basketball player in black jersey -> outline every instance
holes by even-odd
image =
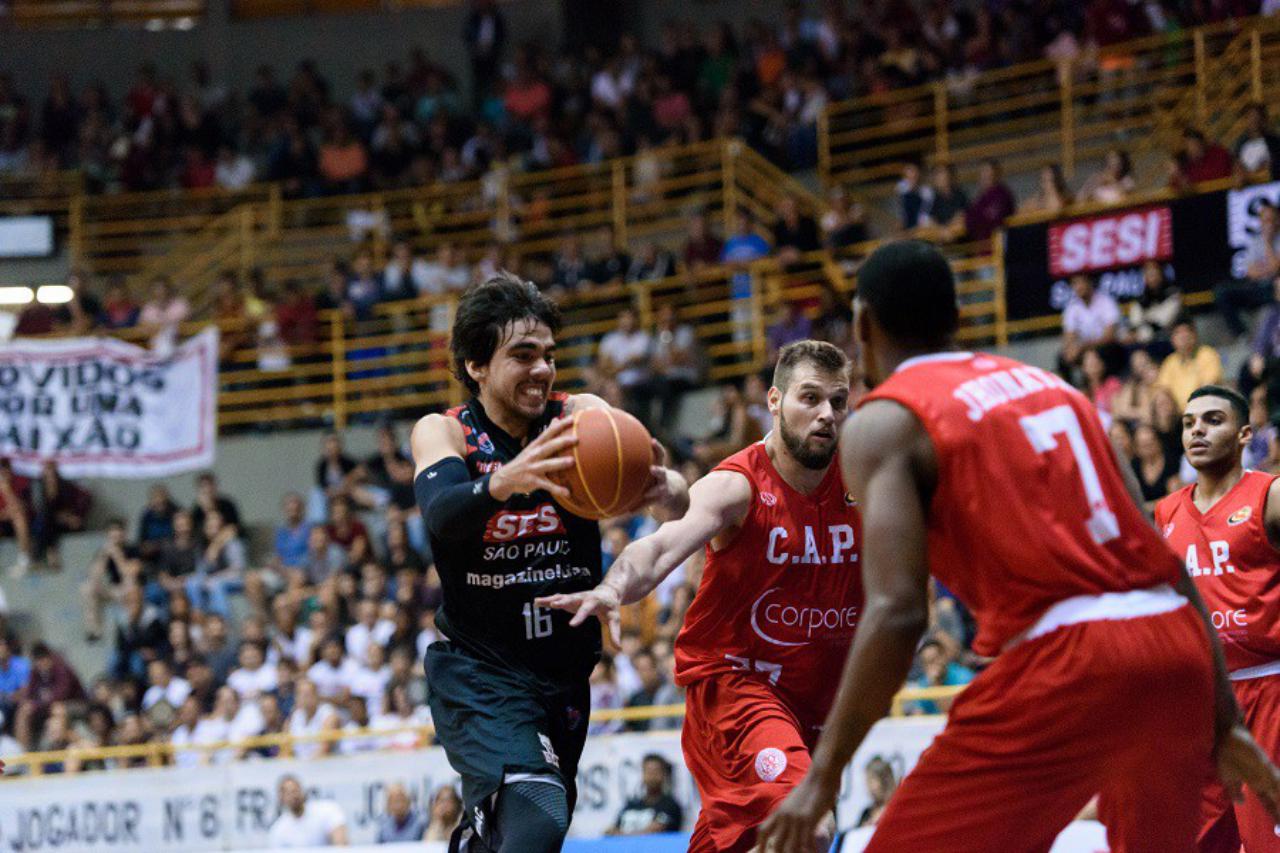
[[[553,392],[555,335],[561,323],[557,309],[533,284],[503,273],[464,294],[459,303],[451,340],[453,371],[473,396],[465,405],[420,419],[412,434],[417,500],[425,521],[445,597],[435,623],[446,639],[431,645],[425,657],[429,703],[438,736],[463,783],[464,821],[452,839],[450,851],[532,853],[560,850],[576,798],[575,776],[590,713],[588,677],[601,652],[601,628],[595,618],[571,628],[569,613],[535,606],[537,597],[590,590],[601,581],[601,538],[597,522],[575,516],[556,502],[568,492],[549,478],[572,464],[571,412],[607,404],[594,395]],[[687,507],[687,484],[677,472],[655,465],[647,498],[652,511],[662,519],[681,516]]]

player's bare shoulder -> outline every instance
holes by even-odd
[[[755,494],[755,490],[749,478],[739,471],[725,470],[713,470],[701,478],[690,487],[690,511],[714,517],[719,532],[712,540],[712,548],[718,551],[734,539],[748,517]]]
[[[893,458],[903,458],[909,460],[918,479],[926,486],[936,481],[937,472],[936,457],[931,439],[924,425],[910,409],[892,400],[881,399],[868,402],[844,423],[840,439],[840,460],[845,482],[851,485],[887,460]]]
[[[439,413],[432,413],[424,416],[417,421],[411,433],[410,443],[415,465],[415,473],[423,470],[450,456],[462,457],[465,451],[465,436],[461,423],[455,418]]]

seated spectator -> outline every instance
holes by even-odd
[[[1280,431],[1270,418],[1267,389],[1261,386],[1254,389],[1250,396],[1249,423],[1253,430],[1253,434],[1243,453],[1243,465],[1245,469],[1261,470],[1276,474],[1277,461],[1280,461]]]
[[[1112,398],[1112,417],[1130,426],[1140,422],[1149,422],[1152,416],[1152,410],[1159,367],[1147,351],[1138,348],[1131,353],[1129,363],[1129,371],[1120,391]]]
[[[5,720],[12,719],[20,691],[26,686],[31,674],[31,664],[29,659],[22,656],[13,636],[0,630],[0,716]],[[5,725],[0,722],[0,729]]]
[[[927,640],[922,644],[918,654],[921,672],[920,676],[912,681],[912,687],[932,687],[965,685],[972,681],[975,675],[973,671],[953,660],[944,645],[936,640]],[[917,700],[913,703],[915,707],[915,713],[932,714],[946,713],[950,708],[953,698],[939,698],[932,700]]]
[[[428,818],[420,811],[413,808],[407,791],[401,783],[393,783],[387,787],[385,813],[379,823],[375,843],[380,844],[421,842],[428,828]]]
[[[248,188],[256,179],[256,167],[249,157],[236,151],[230,145],[223,145],[219,147],[213,176],[214,182],[220,189],[235,192]]]
[[[372,254],[366,250],[358,252],[352,262],[351,273],[346,283],[345,296],[347,303],[353,306],[356,320],[371,319],[374,306],[384,298],[382,279],[374,272]]]
[[[1040,169],[1038,177],[1038,191],[1024,202],[1018,212],[1028,214],[1044,214],[1049,215],[1059,213],[1073,204],[1073,198],[1064,178],[1060,166],[1056,164],[1048,164]]]
[[[308,552],[303,566],[298,576],[298,580],[303,581],[305,586],[316,588],[327,584],[348,565],[347,552],[331,539],[327,526],[322,524],[313,525],[308,536]]]
[[[552,270],[549,284],[551,288],[571,292],[575,292],[584,288],[590,288],[591,284],[589,265],[582,252],[580,240],[574,232],[567,232],[562,239],[559,250],[552,256]]]
[[[320,322],[315,300],[298,279],[287,279],[283,285],[283,296],[276,305],[274,314],[279,336],[282,342],[291,347],[305,347],[318,342]]]
[[[919,227],[926,229],[929,235],[943,242],[949,242],[963,237],[965,230],[965,215],[969,205],[968,196],[957,183],[954,164],[947,163],[934,166],[931,176],[931,191],[921,210]]]
[[[756,420],[749,414],[741,391],[733,384],[722,385],[720,398],[716,402],[711,428],[708,435],[692,444],[689,455],[705,466],[713,466],[731,454],[762,438],[764,434]]]
[[[34,483],[32,491],[34,555],[35,559],[46,563],[49,568],[56,571],[61,568],[59,542],[63,534],[82,531],[93,499],[87,491],[62,477],[55,462],[47,460],[42,465],[40,478]]]
[[[167,704],[170,711],[176,712],[190,692],[190,686],[186,680],[175,675],[168,660],[164,658],[158,658],[147,663],[147,673],[149,686],[142,698],[141,708],[146,713],[162,703]]]
[[[813,337],[812,322],[806,313],[802,301],[793,300],[780,307],[778,319],[767,328],[767,362],[770,366],[775,363],[780,350],[788,344]]]
[[[168,639],[163,617],[157,608],[147,603],[141,589],[135,585],[126,585],[121,595],[121,613],[115,628],[115,646],[109,665],[109,671],[117,679],[130,679],[141,682],[147,673],[150,662],[168,654]]]
[[[1245,110],[1246,128],[1235,145],[1234,154],[1237,176],[1243,181],[1251,183],[1280,180],[1280,137],[1271,130],[1268,120],[1266,105],[1262,103],[1252,103]]]
[[[203,631],[197,644],[199,655],[205,659],[211,668],[218,683],[224,683],[236,664],[238,652],[229,640],[227,621],[221,614],[209,613],[204,616]]]
[[[655,241],[649,240],[641,245],[640,251],[631,261],[625,276],[626,283],[653,281],[659,281],[675,274],[675,261],[671,253],[659,247]]]
[[[641,783],[643,787],[641,793],[625,803],[614,824],[605,834],[612,836],[634,836],[678,832],[683,826],[683,810],[671,795],[673,771],[672,765],[660,755],[650,753],[643,758]]]
[[[1256,331],[1251,352],[1240,369],[1238,384],[1242,393],[1249,394],[1261,383],[1269,383],[1277,374],[1277,368],[1280,368],[1280,273],[1273,278],[1273,299],[1266,309]]]
[[[685,269],[694,270],[721,262],[723,244],[711,231],[706,213],[699,211],[690,217],[687,237],[682,254],[682,262]]]
[[[836,251],[870,240],[870,233],[866,219],[866,212],[862,204],[852,199],[843,187],[835,187],[829,192],[827,209],[822,216],[820,223],[824,237],[824,244],[830,251]]]
[[[1016,199],[1009,187],[1003,182],[1000,165],[994,159],[986,159],[981,165],[977,193],[965,216],[965,226],[968,239],[974,241],[988,240],[992,235],[1016,210]]]
[[[1128,311],[1129,340],[1150,348],[1153,343],[1159,345],[1152,348],[1159,352],[1168,338],[1175,320],[1182,314],[1183,304],[1182,292],[1176,284],[1168,279],[1162,266],[1156,261],[1147,261],[1143,267],[1144,290],[1138,299],[1130,303]]]
[[[632,662],[640,681],[640,688],[629,696],[626,704],[629,708],[667,705],[680,703],[682,699],[678,690],[674,685],[666,681],[652,652],[644,648],[632,657]],[[657,727],[653,719],[629,720],[626,724],[627,731],[648,731]]]
[[[921,224],[923,214],[932,199],[932,189],[922,183],[922,177],[920,165],[911,161],[903,165],[902,177],[894,189],[897,195],[900,222],[903,230],[913,230]]]
[[[292,749],[294,756],[301,759],[309,759],[333,753],[337,741],[332,739],[316,739],[315,736],[337,731],[340,726],[340,718],[333,705],[322,703],[315,684],[306,678],[299,678],[295,683],[295,696],[294,707],[287,724],[287,733],[296,738],[313,738],[309,740],[294,743]]]
[[[1103,168],[1089,177],[1081,188],[1078,198],[1080,202],[1112,205],[1121,203],[1136,190],[1136,183],[1132,173],[1132,165],[1128,154],[1120,149],[1112,149],[1107,152]]]
[[[166,606],[170,598],[178,593],[185,596],[187,583],[195,573],[203,552],[203,546],[195,530],[191,514],[185,510],[178,510],[173,516],[173,529],[171,537],[162,541],[158,552],[152,562],[152,570],[147,589],[147,599],[158,606]]]
[[[1180,149],[1178,153],[1178,170],[1172,175],[1170,183],[1171,188],[1180,191],[1188,190],[1201,183],[1228,178],[1233,174],[1233,164],[1231,154],[1223,147],[1215,142],[1209,141],[1201,131],[1195,128],[1185,128],[1182,133]]]
[[[108,286],[99,319],[102,326],[109,330],[133,328],[139,322],[140,308],[130,295],[126,282],[122,279],[116,279]]]
[[[344,551],[347,565],[359,565],[372,554],[371,542],[367,529],[353,511],[350,500],[343,495],[331,501],[328,524],[324,526],[330,540]]]
[[[148,492],[148,499],[139,519],[137,541],[140,554],[144,559],[151,560],[156,558],[164,541],[172,538],[174,531],[173,519],[178,509],[167,487],[162,483],[156,483],[151,486]]]
[[[365,599],[356,604],[356,622],[347,629],[344,645],[347,656],[354,661],[366,660],[368,647],[371,643],[386,647],[395,626],[385,619],[379,619],[378,605],[376,601]]]
[[[859,828],[875,825],[887,806],[897,784],[892,765],[877,754],[867,764],[864,771],[867,791],[871,801],[861,814],[856,824]]]
[[[1083,382],[1081,389],[1104,417],[1104,421],[1110,421],[1112,404],[1115,397],[1122,389],[1122,383],[1118,378],[1108,372],[1106,363],[1095,348],[1088,348],[1083,354],[1080,365]]]
[[[649,363],[651,387],[649,396],[658,400],[659,412],[656,424],[663,433],[669,433],[674,426],[681,398],[688,391],[697,386],[701,377],[701,357],[697,337],[691,324],[679,321],[674,304],[666,301],[658,307]]]
[[[278,799],[281,805],[280,814],[272,825],[269,834],[269,846],[274,849],[299,847],[304,848],[336,846],[346,846],[349,842],[346,815],[335,801],[310,798],[297,777],[287,774],[279,783]]]
[[[1059,357],[1058,368],[1064,377],[1071,379],[1086,349],[1091,348],[1099,349],[1105,361],[1110,358],[1119,336],[1121,319],[1120,309],[1111,295],[1096,287],[1096,283],[1091,276],[1081,273],[1070,278],[1074,296],[1065,308],[1063,315],[1063,342]]]
[[[264,694],[274,692],[278,685],[278,672],[276,667],[267,662],[263,645],[254,641],[241,641],[238,657],[239,667],[231,672],[227,679],[227,683],[243,701],[256,701]]]
[[[589,264],[588,275],[594,283],[603,285],[621,283],[630,267],[631,259],[625,250],[619,247],[612,226],[604,226],[596,231],[594,242],[596,251]]]
[[[470,283],[470,273],[462,253],[454,243],[446,241],[437,246],[434,259],[421,261],[421,266],[414,275],[414,282],[417,295],[438,296],[461,293]],[[430,324],[434,331],[448,331],[448,306],[442,303],[433,309]]]
[[[422,733],[421,728],[431,723],[429,709],[424,705],[414,706],[409,698],[408,687],[404,682],[391,681],[387,688],[383,704],[383,712],[374,719],[372,729],[386,733],[382,740],[383,749],[412,750],[424,745],[430,740]]]
[[[302,497],[296,492],[289,492],[283,497],[281,505],[283,519],[281,524],[277,526],[274,533],[272,563],[281,569],[300,569],[305,565],[310,531],[312,526],[305,520],[305,507]]]
[[[226,524],[238,527],[242,521],[237,503],[230,497],[219,492],[217,477],[211,472],[204,472],[196,477],[196,500],[191,511],[193,522],[197,530],[204,530],[206,513],[216,510]]]
[[[323,522],[328,516],[330,502],[341,496],[350,496],[360,476],[357,460],[345,453],[342,436],[336,432],[328,432],[322,438],[322,454],[315,466],[315,488],[308,510],[308,518],[317,523]]]
[[[180,324],[187,320],[191,312],[190,304],[176,293],[170,280],[162,275],[152,279],[150,300],[144,304],[138,318],[138,324],[150,337],[150,347],[158,356],[169,356],[176,346]]]
[[[307,671],[307,678],[315,687],[320,697],[325,700],[343,699],[350,692],[358,667],[357,661],[344,657],[344,643],[338,636],[334,635],[321,640],[318,659]]]
[[[1155,429],[1151,426],[1143,424],[1137,427],[1134,432],[1134,457],[1131,464],[1140,486],[1143,498],[1149,511],[1158,501],[1180,486],[1177,481],[1179,464],[1178,458],[1168,455]]]
[[[589,678],[591,706],[593,710],[610,710],[623,708],[623,698],[617,682],[613,656],[605,652],[596,664]],[[592,722],[589,727],[589,735],[617,733],[623,729],[622,720],[613,720]]]
[[[778,219],[772,229],[773,247],[779,260],[785,264],[794,263],[804,254],[816,251],[822,247],[817,224],[812,217],[801,212],[796,198],[792,195],[785,195],[778,203]]]
[[[767,241],[756,232],[751,215],[744,207],[735,212],[733,233],[727,237],[722,248],[721,263],[735,267],[730,280],[730,315],[733,326],[733,340],[743,342],[750,340],[751,307],[750,302],[754,286],[750,264],[769,255],[770,247]]]
[[[444,785],[437,789],[431,801],[429,823],[422,840],[429,842],[447,842],[460,821],[463,810],[463,802],[453,785]]]
[[[1271,301],[1273,292],[1273,279],[1280,274],[1280,212],[1275,205],[1266,200],[1260,200],[1258,208],[1258,233],[1250,241],[1243,254],[1242,260],[1245,271],[1242,278],[1220,284],[1214,288],[1215,304],[1232,334],[1238,338],[1246,332],[1246,325],[1240,314],[1242,310],[1258,308]]]
[[[626,403],[626,408],[634,413],[644,414],[642,403],[650,379],[649,364],[652,341],[650,334],[639,327],[638,318],[634,308],[626,307],[618,312],[616,328],[603,336],[598,347],[597,368],[601,377],[616,380],[622,389]]]
[[[14,538],[18,551],[16,561],[9,569],[9,574],[14,578],[22,577],[30,568],[34,554],[34,545],[31,534],[29,515],[29,480],[14,474],[9,459],[0,457],[0,538],[9,537]]]
[[[351,694],[343,704],[347,721],[341,727],[344,734],[337,747],[338,754],[352,755],[374,751],[380,748],[380,738],[361,733],[369,728],[369,712],[364,698]]]
[[[370,716],[380,713],[387,686],[391,683],[393,675],[390,665],[386,662],[387,654],[384,646],[372,641],[366,647],[364,655],[355,669],[350,689],[352,697],[364,702]],[[387,619],[386,624],[395,625]]]
[[[102,617],[104,606],[113,602],[121,602],[125,587],[143,582],[143,566],[138,550],[127,543],[124,519],[114,518],[109,521],[104,544],[89,566],[88,578],[81,588],[87,642],[96,642],[102,635]]]
[[[186,592],[195,610],[230,617],[229,594],[244,590],[247,553],[236,526],[226,523],[218,511],[214,510],[206,513],[203,531],[204,549],[196,563],[196,573],[186,581]]]
[[[255,702],[243,701],[232,687],[224,685],[217,690],[212,709],[198,724],[194,737],[195,743],[205,745],[221,743],[236,743],[263,733],[265,726],[263,715]],[[243,747],[227,747],[212,753],[204,751],[204,763],[222,764],[242,758],[248,750]]]
[[[84,699],[85,695],[82,685],[73,670],[62,656],[43,643],[38,642],[32,648],[31,658],[32,666],[25,686],[20,689],[16,696],[13,732],[14,736],[26,751],[34,751],[46,718],[54,705]]]
[[[1200,343],[1195,323],[1191,318],[1185,316],[1174,323],[1171,334],[1171,340],[1174,350],[1161,365],[1157,382],[1170,391],[1179,412],[1185,406],[1190,395],[1199,386],[1219,383],[1223,374],[1222,361],[1216,349]]]
[[[201,706],[199,700],[189,693],[177,710],[173,727],[169,733],[168,742],[174,748],[171,754],[171,759],[174,766],[182,768],[198,767],[205,764],[209,753],[207,751],[181,748],[195,744],[195,733],[201,722]]]
[[[318,170],[325,192],[332,194],[356,193],[364,191],[369,167],[369,159],[365,146],[352,136],[344,121],[338,120],[319,149],[318,156]]]
[[[287,659],[303,667],[310,665],[310,649],[314,638],[311,629],[299,623],[300,606],[288,596],[280,595],[272,603],[272,622],[269,629],[270,653],[268,657],[273,660]]]

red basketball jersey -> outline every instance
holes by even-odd
[[[1177,560],[1134,504],[1115,461],[1112,449],[1092,403],[1058,376],[1007,358],[974,353],[942,353],[909,360],[861,401],[892,400],[914,412],[932,440],[938,463],[938,481],[928,515],[927,545],[930,571],[973,612],[979,629],[973,646],[980,655],[995,655],[1057,602],[1077,596],[1142,589],[1175,582],[1179,571]]]
[[[851,498],[846,496],[838,465],[833,463],[819,487],[809,496],[792,489],[775,469],[762,440],[727,458],[714,470],[740,472],[752,485],[751,507],[733,541],[716,551],[708,545],[704,575],[676,642],[676,680],[681,686],[726,671],[748,672],[771,684],[804,725],[820,726],[829,710],[863,603],[859,558],[860,518]]]
[[[1276,477],[1256,471],[1246,471],[1240,481],[1204,514],[1193,503],[1194,485],[1185,487],[1160,501],[1155,512],[1157,524],[1176,554],[1184,557],[1185,566],[1204,600],[1225,651],[1228,668],[1233,671],[1280,662],[1280,554],[1270,542],[1265,527],[1265,510],[1268,492]]]

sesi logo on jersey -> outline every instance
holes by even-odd
[[[503,511],[492,516],[487,523],[484,535],[484,542],[505,542],[527,536],[541,536],[553,534],[564,534],[566,530],[554,506],[548,502],[531,509],[515,511]]]

